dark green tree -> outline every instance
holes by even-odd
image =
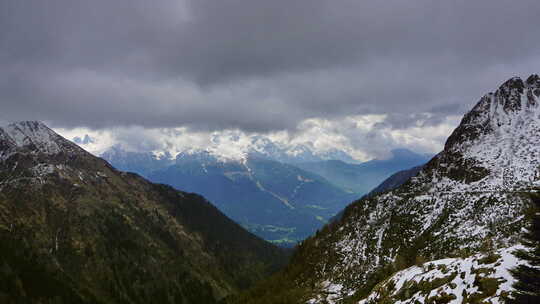
[[[536,304],[540,303],[540,194],[536,194],[531,195],[533,204],[531,215],[532,221],[525,234],[522,242],[526,249],[522,250],[518,250],[515,254],[518,258],[527,263],[517,267],[510,271],[516,280],[513,286],[516,291],[512,293],[512,297],[506,302],[513,304]]]

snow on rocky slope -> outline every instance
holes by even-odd
[[[447,140],[444,150],[433,158],[417,175],[397,189],[358,201],[346,208],[342,219],[300,247],[296,260],[309,267],[298,277],[298,281],[306,280],[319,289],[315,294],[331,294],[334,299],[348,298],[359,299],[364,297],[366,285],[375,283],[384,275],[400,265],[412,265],[418,257],[429,260],[474,253],[488,241],[498,248],[508,247],[516,243],[518,234],[524,223],[522,216],[527,199],[526,193],[540,186],[540,76],[532,75],[525,82],[519,78],[513,78],[504,83],[496,92],[485,95],[463,119],[460,125]]]
[[[14,186],[25,184],[35,186],[42,186],[47,176],[52,175],[58,175],[64,178],[81,183],[91,180],[98,180],[106,177],[103,172],[98,171],[99,166],[85,166],[85,170],[75,168],[74,164],[84,164],[93,157],[77,145],[67,140],[53,131],[44,124],[37,121],[23,121],[0,127],[0,190],[9,185]],[[110,167],[105,161],[100,160],[105,166]]]
[[[357,304],[398,303],[446,303],[453,304],[473,302],[480,299],[485,303],[490,303],[494,304],[503,303],[508,296],[515,280],[508,271],[521,263],[512,253],[519,247],[504,248],[490,254],[478,254],[465,258],[448,258],[426,263],[420,266],[413,266],[399,272],[377,285],[369,296]]]

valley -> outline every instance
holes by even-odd
[[[175,156],[165,153],[158,153],[161,157],[149,152],[145,153],[127,152],[116,146],[101,155],[118,169],[139,173],[152,181],[170,185],[180,190],[202,194],[228,216],[253,233],[275,244],[290,247],[314,233],[349,204],[363,195],[394,172],[427,162],[428,157],[405,150],[396,151],[392,158],[359,164],[346,163],[339,160],[321,160],[315,163],[304,162],[317,157],[305,147],[304,153],[293,156],[279,150],[268,141],[263,141],[264,145],[254,147],[240,159],[224,158],[208,151],[190,151],[182,152]],[[326,174],[317,169],[317,164],[323,164],[333,174]],[[350,177],[351,181],[346,185],[340,182]],[[286,160],[292,163],[283,163],[277,160]],[[260,144],[261,138],[256,138],[256,143]],[[343,151],[334,155],[346,155]],[[351,189],[350,184],[358,185]]]

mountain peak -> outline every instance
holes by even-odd
[[[507,88],[512,89],[516,89],[521,90],[524,88],[524,84],[523,80],[519,77],[513,77],[509,79],[501,85],[500,89]]]
[[[500,106],[507,112],[516,111],[526,108],[536,108],[537,104],[536,100],[540,95],[540,78],[537,74],[533,74],[524,81],[518,77],[514,77],[506,81],[495,93],[491,93],[486,96],[492,97],[488,99],[492,104],[493,107]]]
[[[530,75],[526,81],[527,85],[533,86],[532,85],[540,86],[540,76],[537,74],[532,74],[531,77]]]
[[[38,121],[22,121],[20,122],[12,123],[3,128],[5,132],[16,146],[20,148],[29,147],[37,149],[48,154],[55,154],[59,152],[60,148],[57,142],[60,136],[50,129],[44,124]]]
[[[504,82],[499,89],[510,90],[523,90],[529,88],[539,88],[540,86],[540,76],[537,74],[532,74],[524,81],[519,77],[513,77]]]
[[[459,125],[448,139],[445,146],[445,150],[462,151],[465,146],[477,145],[477,141],[484,140],[488,137],[496,137],[500,139],[506,138],[509,139],[517,135],[525,129],[530,128],[538,128],[538,117],[540,110],[538,105],[538,101],[540,94],[540,79],[538,75],[532,75],[524,82],[520,77],[514,77],[508,80],[504,83],[494,92],[484,95],[471,111],[466,114]]]
[[[8,125],[4,127],[6,131],[13,137],[13,139],[17,141],[18,145],[24,145],[24,142],[21,142],[21,135],[28,137],[43,137],[49,134],[56,134],[52,130],[48,128],[45,124],[39,121],[21,121],[19,122],[15,122]]]
[[[33,152],[39,152],[49,155],[53,155],[62,152],[70,152],[81,151],[82,149],[64,138],[49,128],[43,123],[39,121],[22,121],[18,122],[12,123],[4,127],[0,128],[0,146],[6,148],[19,149],[27,149]],[[6,149],[5,149],[4,153],[8,153]]]

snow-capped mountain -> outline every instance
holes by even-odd
[[[82,152],[83,150],[78,146],[67,141],[42,123],[34,121],[26,121],[24,122],[14,123],[0,128],[0,145],[1,143],[0,158],[4,159],[8,157],[18,149],[21,149],[25,148],[34,153],[41,153],[49,155],[57,154],[62,152],[67,153]]]
[[[485,95],[480,101],[463,119],[460,125],[447,140],[444,151],[435,158],[430,166],[418,178],[430,180],[436,186],[433,191],[443,191],[450,189],[455,192],[460,190],[460,183],[470,190],[489,191],[495,191],[503,189],[516,191],[530,188],[532,183],[537,183],[540,176],[539,168],[540,162],[540,100],[540,79],[536,74],[524,81],[519,78],[513,78],[504,83],[496,92]]]
[[[486,242],[500,248],[514,245],[524,224],[522,217],[528,198],[526,193],[540,187],[540,79],[538,75],[532,75],[525,81],[519,78],[513,78],[504,83],[498,90],[482,97],[475,107],[466,115],[447,141],[444,150],[427,163],[417,175],[396,189],[360,200],[346,208],[340,221],[325,227],[322,233],[302,243],[290,266],[296,273],[287,273],[290,288],[309,288],[311,294],[322,295],[331,292],[338,299],[360,300],[366,297],[373,286],[396,270],[415,263],[418,258],[431,260],[476,253]]]
[[[337,160],[353,164],[360,162],[344,151],[337,149],[321,150],[315,149],[312,145],[306,144],[298,144],[287,146],[279,144],[263,136],[255,136],[251,138],[251,143],[246,150],[246,154],[258,157],[266,158],[281,162],[294,164],[310,162],[317,162],[327,160]]]
[[[85,134],[82,138],[77,136],[73,138],[73,142],[74,142],[80,145],[86,145],[95,143],[95,140],[87,134]]]
[[[204,148],[196,147],[192,147],[179,149],[175,148],[150,151],[133,151],[124,149],[120,144],[115,145],[101,153],[100,156],[113,162],[129,167],[137,167],[137,158],[148,158],[147,162],[155,162],[158,168],[160,163],[164,163],[168,161],[174,162],[177,157],[187,157],[190,155],[197,157],[204,155],[210,156],[224,162],[229,161],[237,161],[241,162],[250,157],[263,158],[289,164],[294,164],[310,162],[317,162],[327,160],[337,160],[351,164],[355,164],[360,162],[346,152],[338,149],[331,149],[323,150],[315,148],[312,144],[308,143],[298,144],[283,144],[272,140],[268,137],[261,135],[252,135],[241,140],[230,134],[215,135],[210,145]],[[84,139],[74,138],[75,142],[82,143]]]
[[[146,177],[152,172],[174,164],[175,160],[169,152],[164,152],[159,154],[152,152],[133,152],[127,151],[118,146],[113,146],[102,153],[100,157],[106,160],[112,164],[117,168],[124,171],[134,172]]]

